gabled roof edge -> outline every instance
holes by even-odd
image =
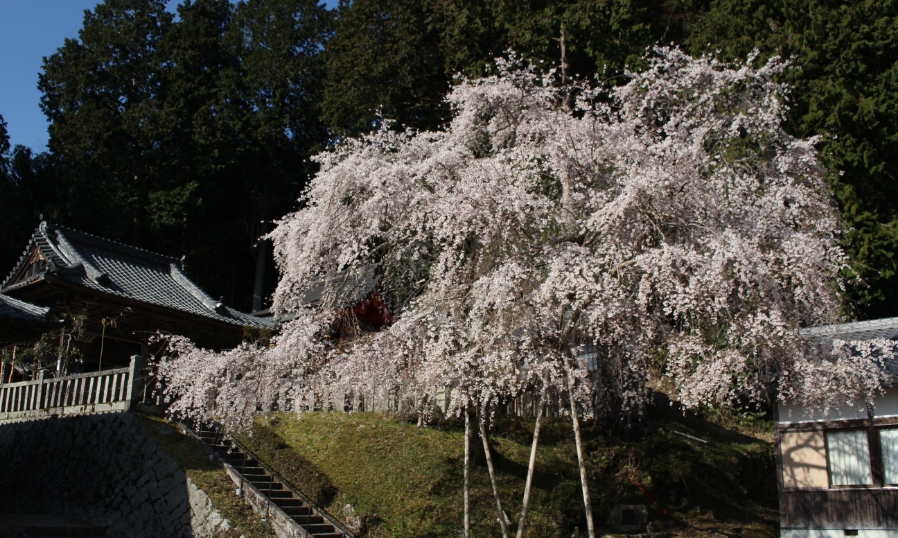
[[[170,263],[170,273],[174,280],[189,293],[198,300],[208,309],[215,312],[220,313],[224,310],[224,305],[220,302],[214,300],[187,277],[175,263]]]
[[[827,325],[805,328],[800,330],[799,333],[802,337],[814,338],[829,337],[839,338],[837,337],[863,332],[869,332],[881,330],[898,330],[898,317],[885,318],[866,321]]]
[[[0,290],[5,289],[7,285],[25,263],[28,256],[31,252],[34,245],[35,244],[33,234],[29,239],[23,253],[15,264],[10,272],[2,282],[0,282]]]

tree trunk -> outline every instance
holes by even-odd
[[[526,482],[523,499],[523,503],[516,535],[516,538],[522,538],[524,530],[526,516],[529,508],[530,494],[535,466],[535,462],[537,451],[541,421],[545,399],[546,387],[544,383],[540,396],[540,401],[536,415],[534,432]]]
[[[418,408],[418,418],[417,427],[422,429],[425,425],[425,414],[426,406],[428,402],[428,398],[426,395],[422,398]]]
[[[265,263],[267,259],[268,247],[269,240],[265,239],[260,239],[257,244],[256,249],[256,262],[254,288],[252,304],[252,312],[256,312],[262,309],[263,290],[264,284]]]
[[[593,522],[586,470],[583,453],[579,422],[577,414],[577,405],[573,395],[572,385],[573,381],[571,374],[568,371],[568,391],[571,409],[571,416],[575,438],[575,442],[584,501],[587,524],[588,534],[589,538],[595,538],[595,531]]]
[[[490,449],[488,443],[487,433],[485,423],[485,415],[484,410],[481,410],[481,419],[479,422],[479,426],[484,448],[485,456],[492,485],[501,530],[503,538],[508,538],[508,532],[505,515],[502,509],[497,482],[492,462]]]
[[[465,418],[465,433],[464,437],[465,441],[464,452],[464,487],[463,491],[464,503],[464,538],[470,538],[470,505],[469,501],[470,447],[470,416],[466,405],[464,410]]]

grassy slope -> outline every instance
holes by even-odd
[[[345,504],[352,504],[357,515],[373,520],[368,537],[441,537],[459,534],[462,521],[463,429],[459,421],[440,422],[419,430],[411,421],[379,414],[305,413],[300,417],[280,414],[256,421],[253,436],[241,439],[299,488],[313,493],[335,516],[342,517]],[[608,531],[607,514],[615,503],[647,504],[651,520],[672,526],[675,519],[686,520],[689,525],[674,528],[675,535],[696,536],[717,532],[750,537],[771,537],[778,534],[772,447],[768,435],[747,435],[669,410],[653,412],[664,421],[664,431],[643,437],[618,434],[595,427],[584,428],[596,524]],[[544,422],[526,537],[570,537],[574,527],[585,528],[580,487],[570,423],[558,419]],[[504,509],[514,522],[519,514],[534,422],[503,417],[494,426],[492,444]],[[472,482],[473,536],[500,536],[486,464],[476,465]],[[667,518],[632,482],[636,481],[673,516]],[[672,429],[709,440],[705,445],[673,433]]]
[[[230,530],[219,534],[218,538],[272,538],[276,536],[272,528],[262,520],[242,498],[236,496],[234,484],[220,465],[209,461],[206,451],[200,446],[185,436],[175,439],[161,435],[159,431],[161,425],[169,425],[179,431],[179,426],[156,417],[142,416],[140,420],[146,431],[176,462],[195,485],[201,489],[210,497],[212,504],[232,526]]]

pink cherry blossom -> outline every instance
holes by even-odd
[[[442,404],[448,393],[450,413],[476,402],[488,406],[545,382],[559,391],[572,377],[575,397],[586,404],[596,395],[613,393],[627,406],[641,406],[652,382],[667,378],[678,400],[688,406],[727,404],[738,397],[767,398],[776,380],[780,397],[826,406],[852,398],[870,398],[881,386],[882,357],[892,352],[888,344],[816,346],[798,336],[801,327],[840,321],[840,272],[846,264],[839,242],[842,227],[814,148],[815,140],[796,139],[782,128],[789,89],[775,80],[786,64],[775,58],[762,67],[728,66],[709,58],[691,58],[675,48],[656,49],[646,72],[631,73],[628,85],[611,89],[586,83],[558,88],[554,72],[543,73],[515,58],[497,61],[497,75],[459,83],[447,97],[456,114],[443,132],[384,130],[359,139],[343,140],[315,158],[321,166],[294,212],[282,218],[270,235],[281,278],[274,297],[274,311],[286,321],[270,347],[243,346],[223,353],[206,352],[177,337],[171,344],[178,357],[161,367],[174,412],[194,416],[213,414],[236,426],[270,409],[344,408],[347,401]],[[359,290],[347,290],[345,275],[374,264],[381,273],[380,290],[396,321],[383,329],[334,342],[330,327]],[[326,284],[322,300],[313,307],[303,302],[304,291],[324,277]],[[596,345],[600,373],[590,371],[580,353],[588,342]]]

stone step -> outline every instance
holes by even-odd
[[[246,459],[244,464],[244,458],[242,453],[235,453],[237,452],[229,454],[222,454],[223,458],[230,464],[236,468],[240,468],[245,466],[247,469],[252,468],[260,468],[257,461],[248,457]]]
[[[263,495],[268,496],[272,503],[279,507],[299,525],[315,538],[344,538],[344,534],[336,529],[333,525],[326,523],[324,518],[298,498],[279,481],[272,478],[256,461],[228,442],[223,440],[222,436],[214,432],[202,432],[198,436],[216,451],[219,455],[223,459],[242,475],[245,481],[250,483]]]
[[[295,519],[298,517],[301,518],[306,518],[310,511],[310,507],[303,505],[298,506],[280,506],[281,509],[289,516]],[[314,518],[319,516],[311,516]],[[313,520],[312,523],[316,523]]]
[[[260,488],[257,486],[260,492],[269,497],[272,501],[290,498],[294,496],[292,492],[288,490],[272,490],[269,495],[267,488]]]
[[[283,484],[275,480],[272,484],[267,481],[257,482],[250,482],[258,489],[264,493],[268,492],[270,488],[272,493],[283,490],[285,489]]]
[[[303,526],[310,525],[322,524],[324,522],[324,518],[319,515],[314,515],[310,516],[306,515],[292,515],[288,512],[287,512],[291,517],[294,521]]]
[[[327,524],[313,524],[306,526],[302,527],[312,534],[327,533],[334,533],[335,529],[333,525]]]

